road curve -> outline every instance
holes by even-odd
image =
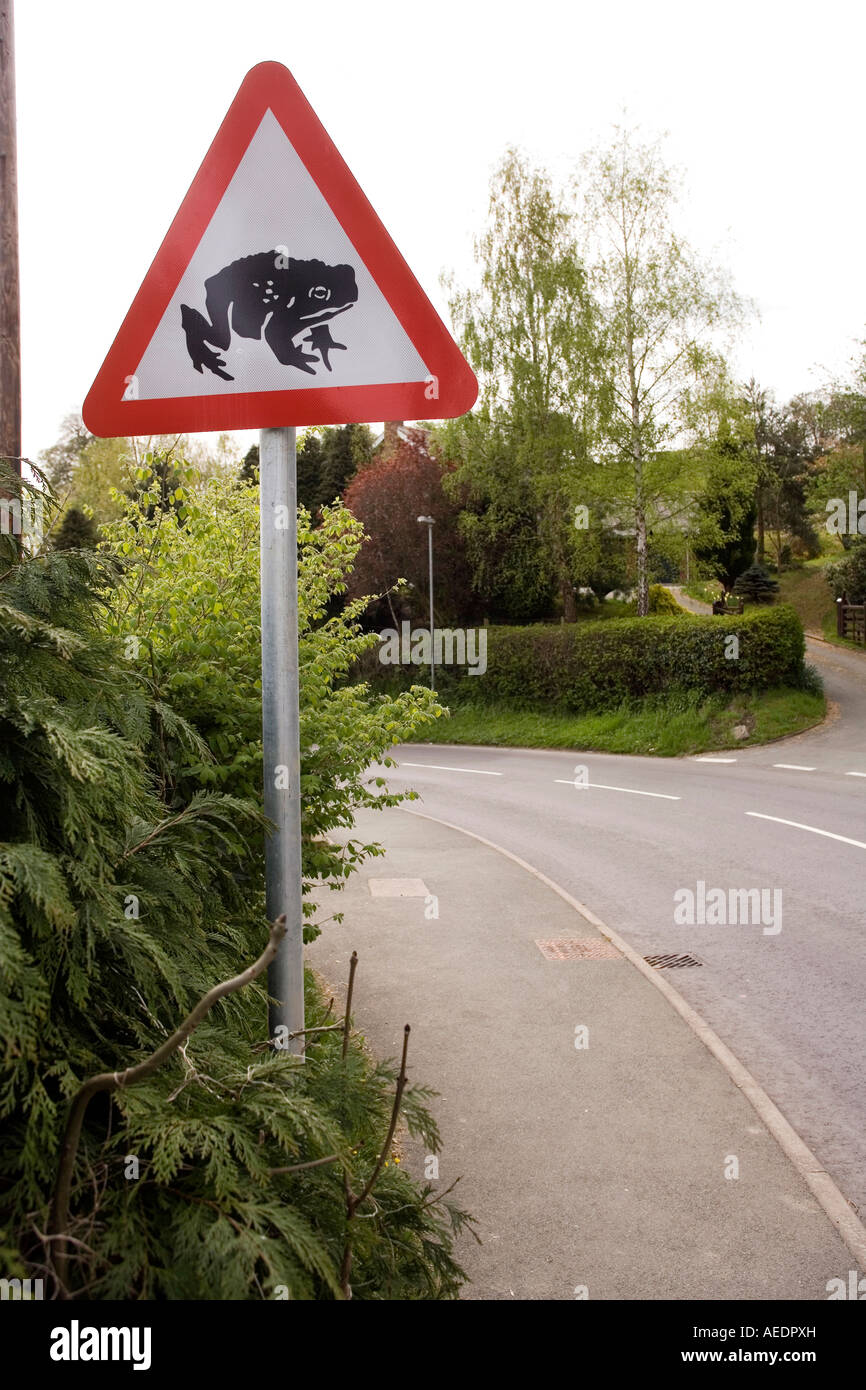
[[[689,954],[702,964],[671,971],[677,988],[756,1077],[862,1216],[866,1211],[866,1074],[863,1067],[866,984],[866,914],[863,909],[866,853],[866,656],[810,642],[810,654],[825,674],[836,716],[817,729],[783,742],[717,755],[734,760],[640,758],[578,752],[403,744],[387,780],[418,790],[424,811],[488,838],[528,861],[584,903],[643,955]],[[781,924],[704,925],[675,922],[675,892],[689,888],[699,903],[701,882],[709,889],[752,889],[781,890]]]

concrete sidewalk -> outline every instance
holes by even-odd
[[[471,1279],[464,1299],[573,1299],[581,1286],[591,1299],[827,1299],[827,1280],[846,1277],[857,1263],[807,1186],[729,1075],[660,992],[574,908],[525,869],[481,842],[404,810],[360,813],[354,837],[386,845],[386,858],[367,861],[340,896],[325,894],[322,915],[345,911],[343,925],[328,924],[306,957],[342,999],[352,949],[360,954],[354,1001],[355,1023],[381,1057],[398,1053],[404,1023],[411,1022],[410,1078],[441,1093],[432,1106],[442,1133],[438,1188],[463,1175],[454,1198],[475,1215],[482,1245],[462,1237],[457,1252]],[[588,958],[547,959],[536,941],[582,942]],[[419,1178],[424,1177],[425,1153],[410,1142],[405,1162]]]

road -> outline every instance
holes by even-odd
[[[788,741],[702,758],[668,760],[589,753],[403,744],[388,778],[393,786],[412,786],[422,795],[419,810],[486,837],[531,863],[580,900],[643,955],[689,954],[702,963],[669,970],[673,983],[761,1083],[862,1216],[866,1211],[866,1070],[863,1066],[866,983],[866,718],[866,656],[811,641],[809,656],[821,668],[834,709],[826,725]],[[686,887],[699,895],[699,882],[710,888],[781,890],[781,921],[725,925],[677,924],[674,893]]]

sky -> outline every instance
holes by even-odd
[[[664,0],[604,4],[455,0],[418,4],[350,0],[286,3],[279,0],[75,0],[19,0],[16,6],[24,455],[34,457],[57,438],[63,416],[78,409],[246,71],[262,60],[279,60],[291,71],[439,313],[448,321],[443,270],[465,285],[474,278],[473,240],[484,228],[490,176],[508,144],[518,146],[561,181],[572,173],[582,152],[609,138],[614,122],[638,126],[645,138],[665,134],[666,158],[686,173],[678,225],[699,251],[726,268],[759,311],[738,342],[731,361],[738,378],[754,377],[783,400],[843,372],[866,326],[863,58],[866,6],[839,0],[730,0],[726,5]],[[238,434],[243,449],[256,436]]]

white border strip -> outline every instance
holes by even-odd
[[[471,773],[476,775],[503,776],[503,772],[483,770],[461,767],[440,765],[402,761],[397,761],[397,767],[428,768],[436,770],[445,770],[454,772]]]
[[[576,782],[575,779],[554,779],[555,783],[573,786],[580,790],[586,787],[608,790],[662,799],[677,800],[683,799],[680,796],[600,784]]]
[[[746,815],[767,820],[803,830],[857,847],[866,849],[866,843],[858,840],[802,823],[748,810]]]

